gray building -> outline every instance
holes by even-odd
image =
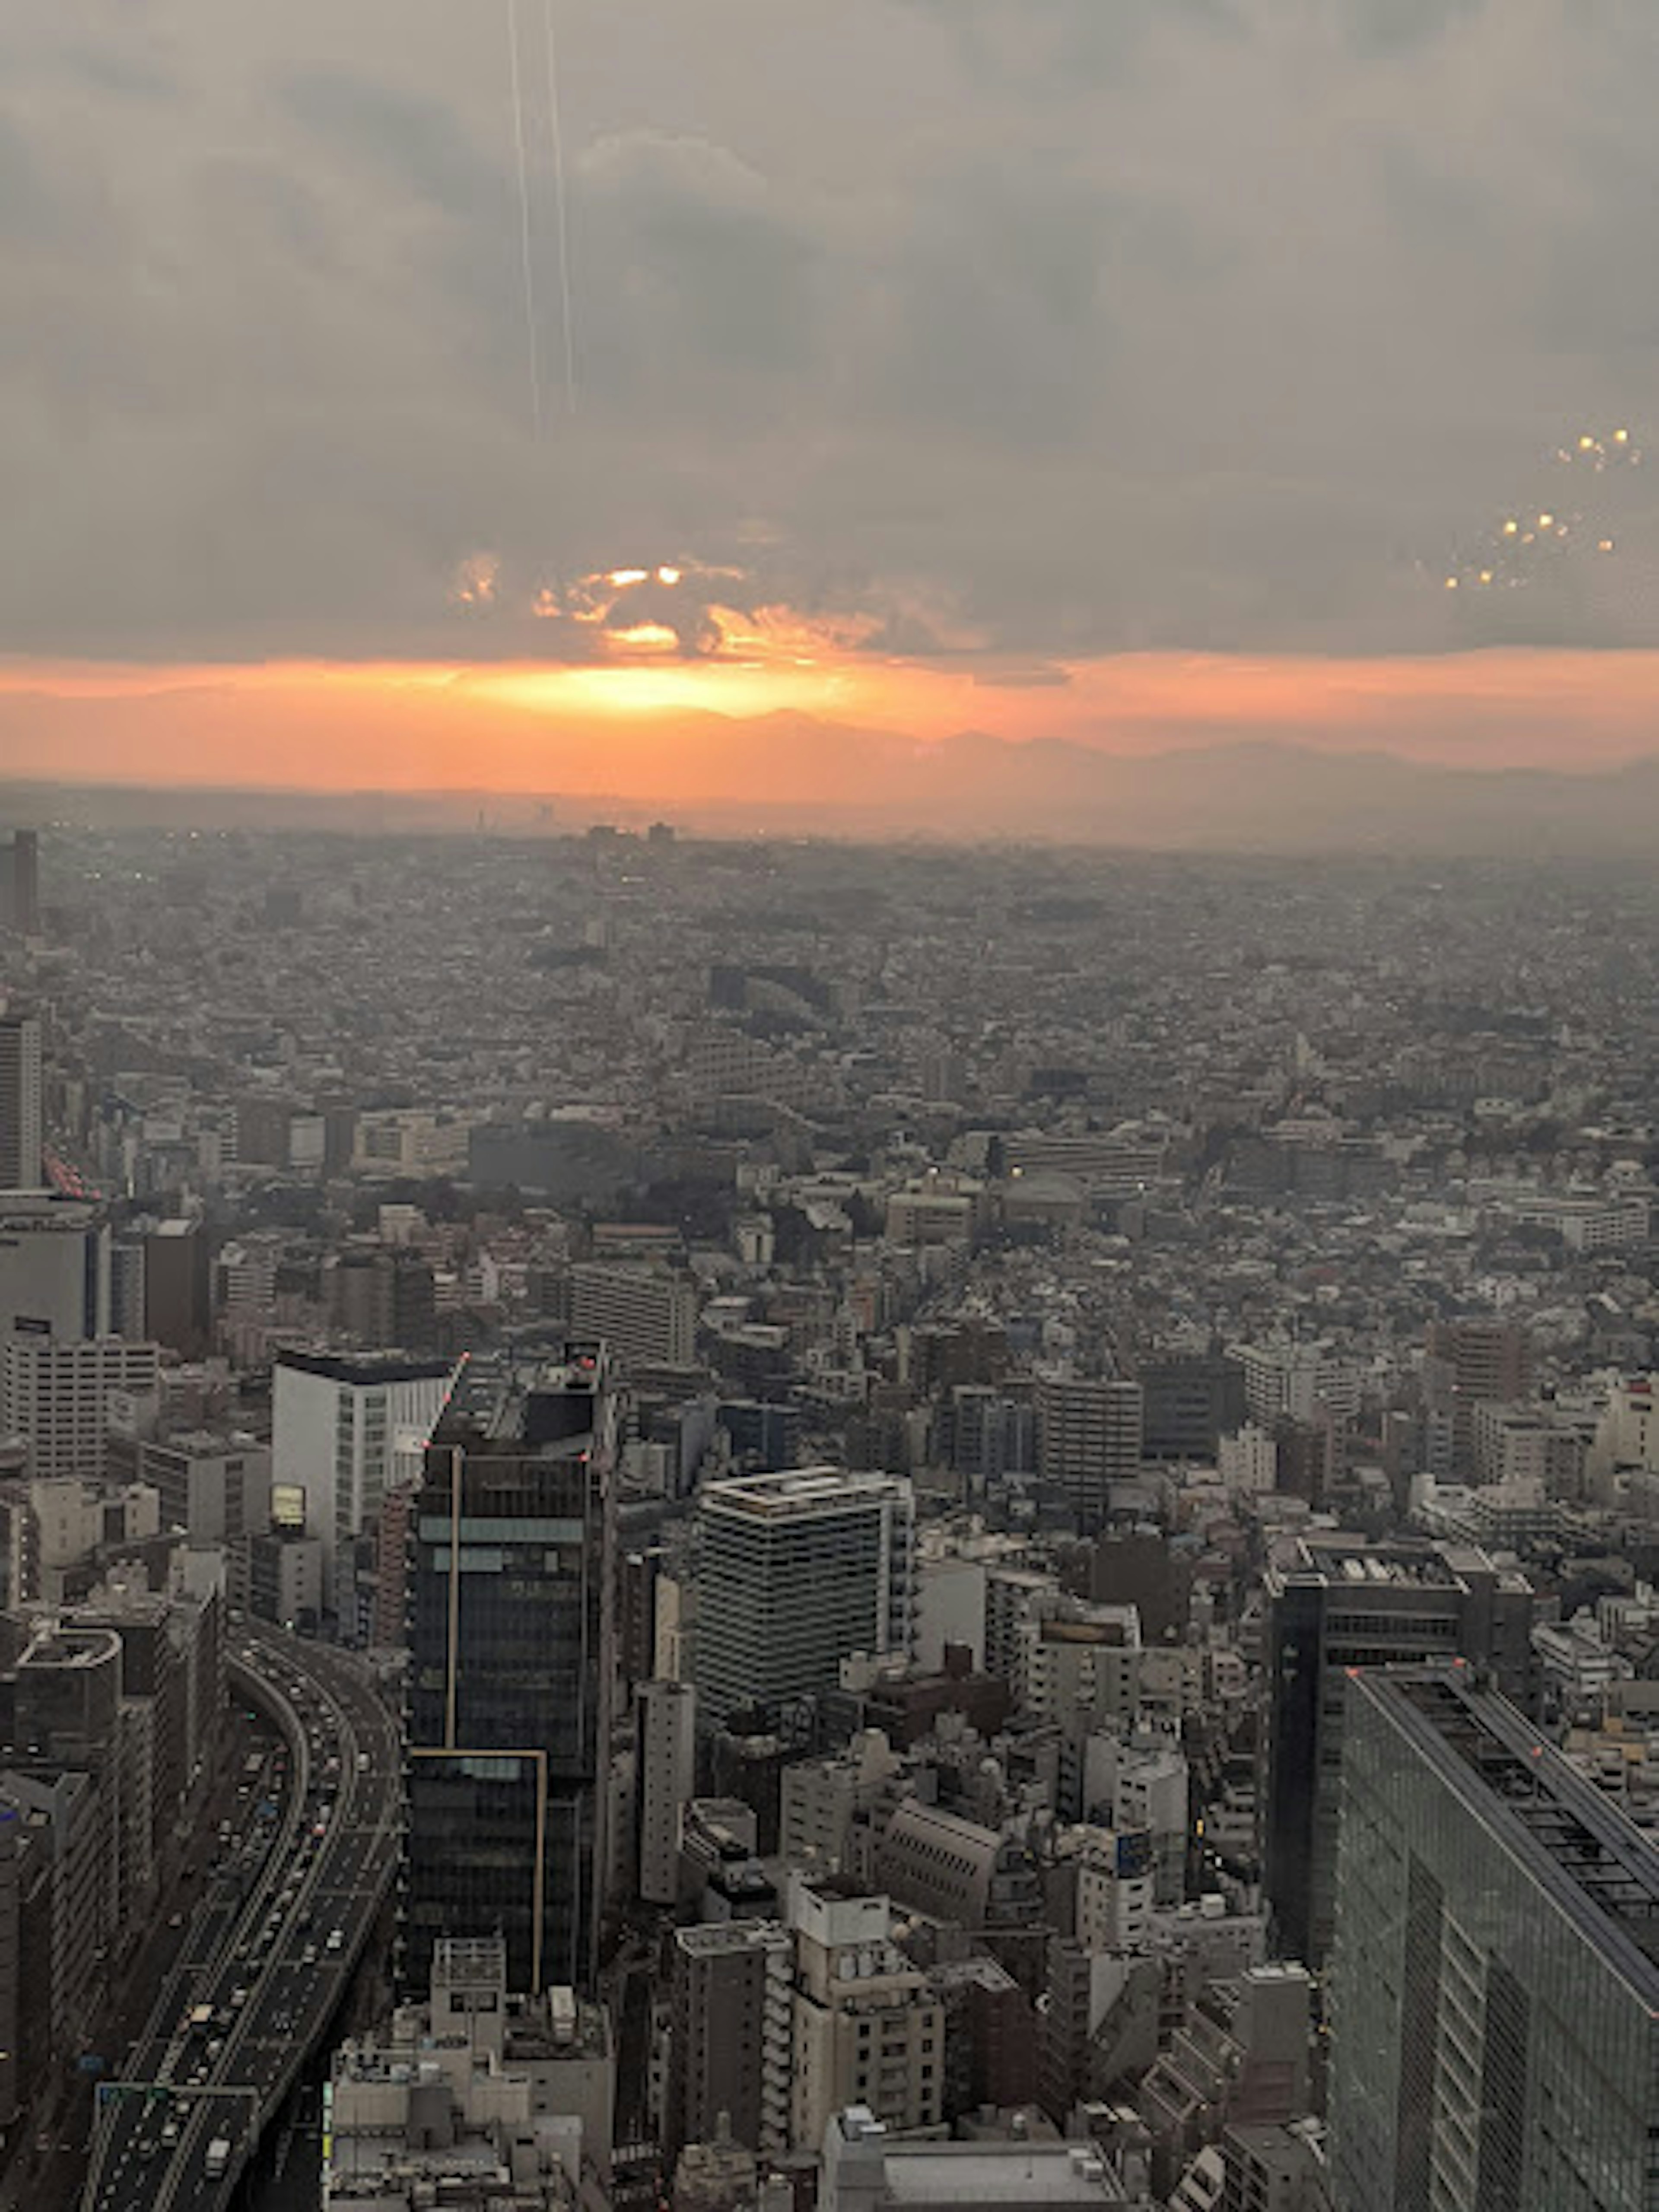
[[[110,1234],[95,1206],[42,1192],[7,1192],[0,1188],[0,1341],[21,1328],[66,1340],[100,1337],[112,1328]]]
[[[42,1042],[40,1022],[31,1016],[0,1016],[0,1191],[37,1190],[44,1182],[43,1150],[44,1143]]]
[[[1402,1542],[1376,1545],[1334,1533],[1300,1538],[1289,1559],[1270,1566],[1266,1579],[1268,1609],[1262,1777],[1258,1793],[1264,1881],[1279,1954],[1317,1966],[1329,1942],[1334,1901],[1346,1680],[1349,1668],[1462,1657],[1490,1671],[1498,1687],[1525,1709],[1535,1702],[1535,1662],[1530,1642],[1534,1595],[1524,1577],[1471,1545]]]
[[[1473,1686],[1473,1670],[1455,1667],[1358,1674],[1348,1683],[1335,1936],[1330,1985],[1333,2051],[1330,2100],[1333,2196],[1344,2212],[1650,2212],[1659,2204],[1659,1852],[1504,1699]]]
[[[1145,1397],[1139,1382],[1117,1379],[1094,1379],[1069,1376],[1040,1376],[1035,1393],[1038,1477],[1044,1488],[1064,1497],[1073,1506],[1084,1533],[1097,1533],[1108,1519],[1113,1484],[1132,1480],[1139,1473],[1142,1455]]]
[[[742,1477],[706,1484],[701,1494],[696,1670],[699,1725],[714,1729],[738,1708],[776,1709],[837,1689],[842,1660],[854,1654],[908,1656],[915,1632],[915,1508],[911,1485],[905,1478],[821,1467]]]
[[[1151,1460],[1213,1459],[1219,1437],[1239,1428],[1245,1417],[1243,1370],[1241,1363],[1224,1355],[1193,1354],[1151,1358],[1139,1366],[1136,1376],[1143,1393],[1143,1455]]]

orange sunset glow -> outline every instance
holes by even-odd
[[[725,738],[765,717],[797,717],[767,761],[767,790],[751,794],[805,802],[834,783],[838,734],[881,732],[927,748],[967,730],[1015,744],[1048,738],[1130,757],[1245,739],[1270,739],[1334,752],[1372,748],[1446,766],[1602,768],[1653,751],[1659,722],[1659,653],[1506,650],[1407,659],[1130,654],[1032,667],[975,654],[919,660],[860,650],[857,624],[819,625],[776,613],[728,618],[720,650],[706,657],[679,657],[657,625],[631,625],[610,638],[605,661],[575,665],[529,660],[148,665],[12,660],[0,667],[0,731],[11,773],[70,781],[195,782],[268,787],[511,790],[602,793],[668,804],[736,795]]]

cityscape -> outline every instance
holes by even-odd
[[[1659,168],[1655,0],[62,0],[0,16],[0,2212],[1659,2212],[1659,325],[1649,290]]]
[[[528,835],[112,828],[65,816],[0,848],[8,1007],[0,1022],[0,2203],[60,2207],[682,2208],[689,2212],[1024,2203],[1185,2212],[1362,2212],[1382,2206],[1646,2206],[1659,1980],[1659,1245],[1653,1224],[1659,892],[1643,869],[694,839],[672,825]]]

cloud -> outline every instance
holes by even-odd
[[[503,14],[412,0],[228,10],[210,0],[80,1],[68,11],[15,11],[0,31],[0,457],[10,492],[0,538],[0,650],[97,657],[446,656],[456,645],[450,580],[479,546],[529,587],[630,563],[744,570],[741,614],[785,605],[804,622],[854,623],[865,653],[918,659],[978,650],[1014,669],[1124,647],[1401,653],[1486,642],[1653,643],[1659,508],[1632,495],[1610,568],[1554,575],[1498,605],[1447,606],[1435,575],[1526,489],[1578,422],[1643,422],[1659,339],[1646,269],[1659,177],[1659,53],[1642,18],[1547,0],[851,0],[833,10],[779,9],[773,0],[559,4],[577,392],[565,407],[548,82],[537,10],[520,9],[536,324],[550,424],[532,440]],[[708,653],[719,615],[689,594],[650,615],[682,656]],[[593,641],[543,622],[543,644],[573,658]],[[501,615],[477,631],[484,653],[507,647]]]

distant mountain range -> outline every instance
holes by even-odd
[[[745,721],[701,715],[672,725],[680,799],[653,800],[626,740],[553,734],[546,749],[547,787],[530,793],[453,790],[333,792],[0,781],[0,822],[69,820],[110,827],[146,824],[426,830],[472,827],[547,833],[607,819],[635,826],[661,813],[689,831],[854,837],[996,838],[1176,849],[1659,858],[1659,753],[1609,770],[1448,769],[1374,750],[1338,754],[1268,740],[1127,757],[1056,739],[1016,744],[971,731],[934,744],[781,714]],[[614,793],[561,792],[560,769],[580,748],[589,773],[601,742]],[[665,732],[652,732],[659,761]]]

